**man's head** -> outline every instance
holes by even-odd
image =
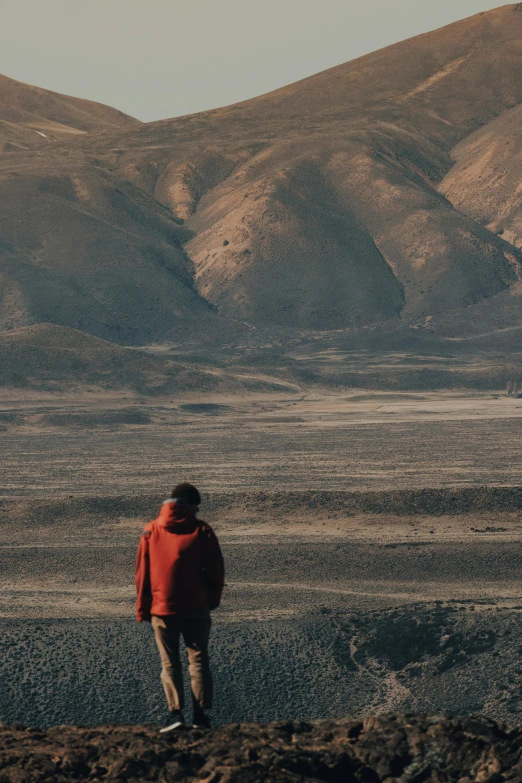
[[[189,506],[193,511],[197,511],[201,503],[201,497],[199,492],[196,487],[189,483],[185,482],[177,485],[172,492],[171,497],[185,505]]]

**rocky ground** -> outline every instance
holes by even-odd
[[[85,728],[59,726],[46,731],[7,726],[0,731],[0,780],[4,783],[64,783],[68,781],[127,781],[133,783],[183,781],[203,781],[207,783],[296,783],[307,781],[370,783],[404,781],[411,783],[447,781],[490,783],[522,780],[522,728],[507,729],[483,717],[462,718],[391,715],[357,720],[328,721],[317,723],[282,721],[270,724],[232,724],[209,732],[187,728],[164,738],[154,729],[145,726]]]
[[[280,611],[284,595],[270,618],[260,620],[255,617],[216,618],[211,641],[216,697],[212,716],[217,725],[235,722],[266,722],[294,717],[310,721],[351,715],[355,718],[390,712],[480,714],[511,724],[516,723],[522,709],[521,627],[519,610],[495,610],[492,606],[419,604],[388,609],[355,612],[329,611],[326,606],[304,614]],[[131,620],[105,618],[57,620],[5,620],[0,623],[2,656],[0,671],[0,720],[6,724],[22,724],[46,728],[56,725],[162,724],[166,717],[166,707],[160,681],[160,664],[150,626],[142,627]]]

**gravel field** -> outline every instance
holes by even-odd
[[[522,707],[520,654],[522,635],[519,612],[486,607],[480,612],[465,604],[419,604],[371,612],[314,610],[298,617],[234,622],[219,617],[214,624],[213,659],[216,683],[215,722],[264,721],[297,715],[304,719],[416,710],[422,712],[482,713],[515,723]],[[156,652],[150,628],[124,619],[54,619],[38,621],[1,620],[2,650],[0,719],[6,723],[45,726],[64,724],[161,723],[165,713]]]

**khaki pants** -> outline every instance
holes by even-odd
[[[187,652],[193,704],[203,709],[211,709],[213,686],[208,654],[208,646],[211,624],[210,616],[206,614],[199,617],[152,616],[151,621],[160,655],[162,666],[161,678],[170,711],[183,710],[184,702],[183,681],[179,647],[181,635],[183,638]]]

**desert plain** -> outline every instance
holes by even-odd
[[[134,621],[133,563],[141,529],[179,480],[193,481],[203,493],[201,516],[214,526],[225,552],[227,588],[214,620],[212,655],[216,679],[215,723],[366,716],[377,713],[480,713],[516,725],[522,702],[521,562],[522,314],[521,66],[522,4],[514,3],[403,42],[237,105],[145,124],[112,108],[0,76],[0,675],[0,723],[46,727],[67,724],[158,724],[166,716],[152,629]]]
[[[498,392],[306,392],[166,398],[93,394],[49,395],[28,391],[1,399],[1,575],[1,721],[37,725],[160,722],[165,712],[151,627],[134,621],[133,567],[142,524],[154,517],[175,480],[191,479],[205,496],[200,516],[214,525],[226,555],[227,583],[223,605],[214,615],[213,650],[217,695],[216,722],[269,720],[288,717],[288,709],[306,719],[396,711],[481,713],[514,723],[522,700],[521,490],[519,476],[522,402]]]

